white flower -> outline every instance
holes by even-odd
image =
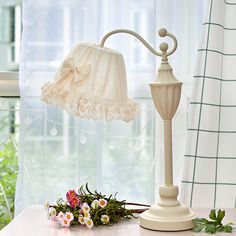
[[[99,201],[98,205],[102,208],[103,208],[107,205],[107,201],[104,199],[99,199]]]
[[[83,215],[79,215],[79,216],[78,220],[81,225],[84,225],[85,223],[85,221]]]
[[[67,218],[65,217],[60,220],[61,226],[65,227],[69,227],[70,225],[70,224],[69,220],[65,219]]]
[[[82,212],[89,212],[90,210],[90,208],[88,204],[87,203],[83,203],[82,207],[80,208],[84,211]]]
[[[84,218],[85,220],[89,220],[90,218],[90,213],[88,212],[84,212]]]
[[[91,205],[91,206],[93,209],[98,208],[99,204],[98,206],[99,201],[98,200],[94,200]]]
[[[57,218],[60,222],[65,216],[65,215],[61,210],[57,215]]]
[[[65,217],[69,222],[69,224],[72,220],[73,222],[74,216],[71,212],[70,212],[66,212]]]
[[[102,215],[101,218],[102,223],[104,224],[108,224],[109,222],[109,216],[107,215]]]
[[[55,220],[56,216],[56,209],[52,207],[49,207],[48,211],[48,215],[50,219]]]
[[[94,225],[93,221],[90,219],[86,221],[85,220],[85,225],[89,228],[91,229]]]

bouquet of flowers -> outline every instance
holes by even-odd
[[[129,219],[135,217],[134,213],[141,213],[148,209],[126,209],[125,206],[130,205],[141,206],[146,207],[150,207],[150,205],[135,203],[128,203],[124,200],[119,202],[116,198],[116,194],[108,197],[96,191],[95,192],[91,192],[88,187],[87,183],[84,190],[83,184],[79,189],[77,193],[75,190],[69,190],[66,194],[66,201],[63,200],[63,198],[58,199],[56,205],[52,205],[46,204],[45,206],[48,212],[48,216],[51,220],[56,221],[63,227],[69,227],[75,225],[84,225],[91,229],[93,226],[104,225],[110,225],[119,221],[125,218]]]

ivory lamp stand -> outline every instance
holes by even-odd
[[[124,29],[118,29],[110,32],[103,37],[100,45],[103,47],[106,39],[111,35],[118,33],[127,33],[132,35],[139,39],[152,53],[162,58],[161,66],[159,67],[156,82],[150,84],[152,96],[156,108],[164,122],[164,142],[165,176],[165,184],[160,186],[159,192],[160,198],[159,202],[156,204],[151,206],[150,209],[142,213],[140,217],[140,225],[145,228],[154,230],[167,231],[179,231],[193,228],[193,221],[196,217],[195,213],[191,211],[188,207],[179,202],[177,199],[179,192],[178,186],[173,185],[172,151],[172,120],[178,107],[181,95],[181,91],[182,83],[177,80],[172,73],[172,69],[168,62],[168,56],[174,53],[177,47],[177,41],[174,35],[168,33],[166,29],[159,30],[159,36],[163,37],[168,36],[173,39],[174,43],[173,49],[168,52],[168,44],[163,42],[160,46],[161,54],[154,49],[138,34],[132,31]]]

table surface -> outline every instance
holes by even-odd
[[[171,232],[164,232],[148,230],[143,228],[139,226],[139,220],[137,219],[125,220],[124,222],[116,224],[113,226],[106,226],[94,227],[93,229],[89,229],[83,226],[74,227],[68,228],[62,228],[55,222],[48,220],[46,212],[42,206],[33,206],[28,208],[14,219],[13,221],[0,231],[0,236],[66,236],[107,236],[127,236],[125,235],[134,236],[158,236],[164,235],[166,236],[175,234],[176,235],[193,235],[197,236],[204,235],[209,235],[202,233],[195,233],[190,230],[189,231]],[[225,222],[230,221],[235,221],[236,217],[236,209],[226,209],[226,213]],[[201,217],[206,217],[209,213],[210,209],[203,208],[201,209],[194,209],[195,213]],[[233,229],[233,234],[225,233],[217,233],[217,235],[236,235],[236,229]]]

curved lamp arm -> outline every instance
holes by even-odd
[[[166,29],[162,28],[163,29],[160,29],[158,33],[160,37],[162,37],[169,36],[174,42],[174,44],[173,49],[168,52],[167,53],[168,48],[168,44],[166,43],[164,43],[160,44],[160,51],[161,49],[162,53],[157,52],[154,48],[150,46],[150,45],[145,39],[135,32],[130,30],[124,29],[120,29],[114,30],[106,34],[102,39],[100,45],[102,47],[104,47],[105,42],[107,38],[114,34],[121,33],[126,33],[134,36],[135,37],[145,45],[154,55],[162,57],[163,59],[172,54],[176,51],[178,43],[177,44],[177,40],[175,36],[169,33],[168,33]]]

